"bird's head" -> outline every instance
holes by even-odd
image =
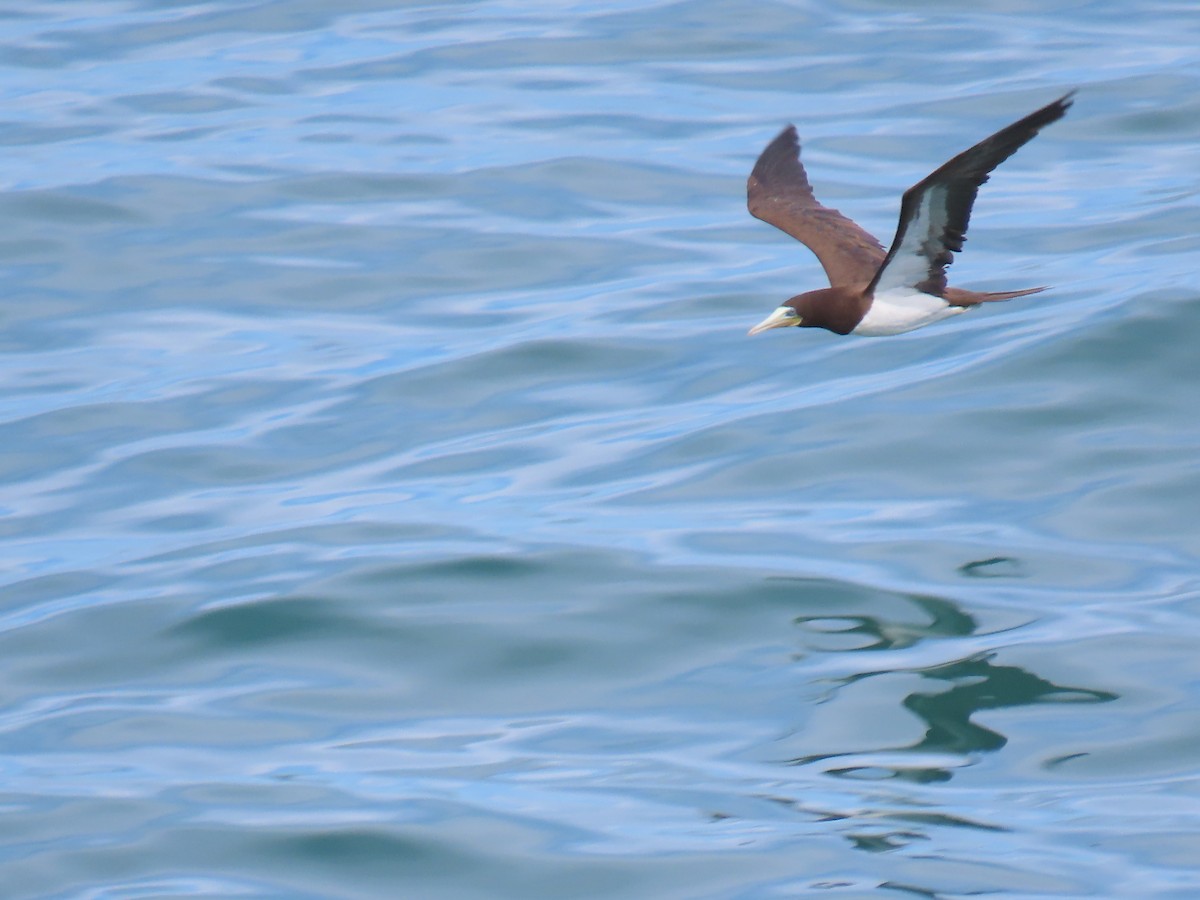
[[[805,319],[805,314],[810,304],[810,296],[819,292],[807,292],[793,297],[777,308],[768,316],[748,331],[751,336],[770,329],[793,326],[800,326],[809,324]]]
[[[864,290],[857,287],[834,287],[811,291],[792,297],[749,331],[750,336],[770,329],[792,326],[827,329],[838,334],[848,334],[857,326],[872,303]]]

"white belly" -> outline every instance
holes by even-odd
[[[901,288],[877,293],[868,312],[852,333],[867,336],[881,336],[899,334],[920,328],[942,319],[957,315],[965,311],[965,307],[951,306],[942,298],[910,288]]]

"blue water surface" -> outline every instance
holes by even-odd
[[[24,3],[0,13],[0,259],[5,287],[0,324],[0,894],[7,898],[291,897],[295,898],[1200,897],[1200,293],[1200,16],[1183,0],[659,2],[57,1]],[[786,329],[748,339],[745,331],[789,295],[824,283],[812,255],[744,210],[744,181],[761,147],[794,121],[818,195],[889,241],[901,191],[972,142],[1077,86],[1076,107],[1000,169],[981,193],[954,283],[983,290],[1049,284],[1053,289],[888,340]]]

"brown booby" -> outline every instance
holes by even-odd
[[[790,125],[762,152],[747,182],[748,206],[751,215],[774,225],[807,246],[818,258],[832,286],[794,296],[749,331],[750,336],[772,328],[791,326],[821,327],[839,334],[890,335],[914,330],[986,302],[1006,300],[1043,291],[1044,287],[989,293],[947,287],[945,270],[963,246],[972,208],[980,186],[988,180],[989,173],[1045,127],[1061,118],[1071,105],[1074,91],[999,131],[952,159],[903,194],[897,231],[886,255],[880,242],[853,221],[816,200],[800,158],[796,127]]]

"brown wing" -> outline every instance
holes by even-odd
[[[953,260],[953,254],[962,251],[973,205],[979,189],[988,179],[990,172],[1037,135],[1040,129],[1062,118],[1072,104],[1073,90],[1059,99],[995,133],[947,162],[904,194],[896,235],[885,260],[872,280],[870,292],[908,286],[939,295],[946,290],[946,268]]]
[[[884,249],[874,237],[836,210],[825,207],[816,200],[799,157],[799,143],[795,126],[789,125],[765,149],[756,163],[747,183],[748,207],[752,215],[775,226],[807,246],[817,257],[824,269],[832,286],[864,284],[873,277],[885,258]]]

